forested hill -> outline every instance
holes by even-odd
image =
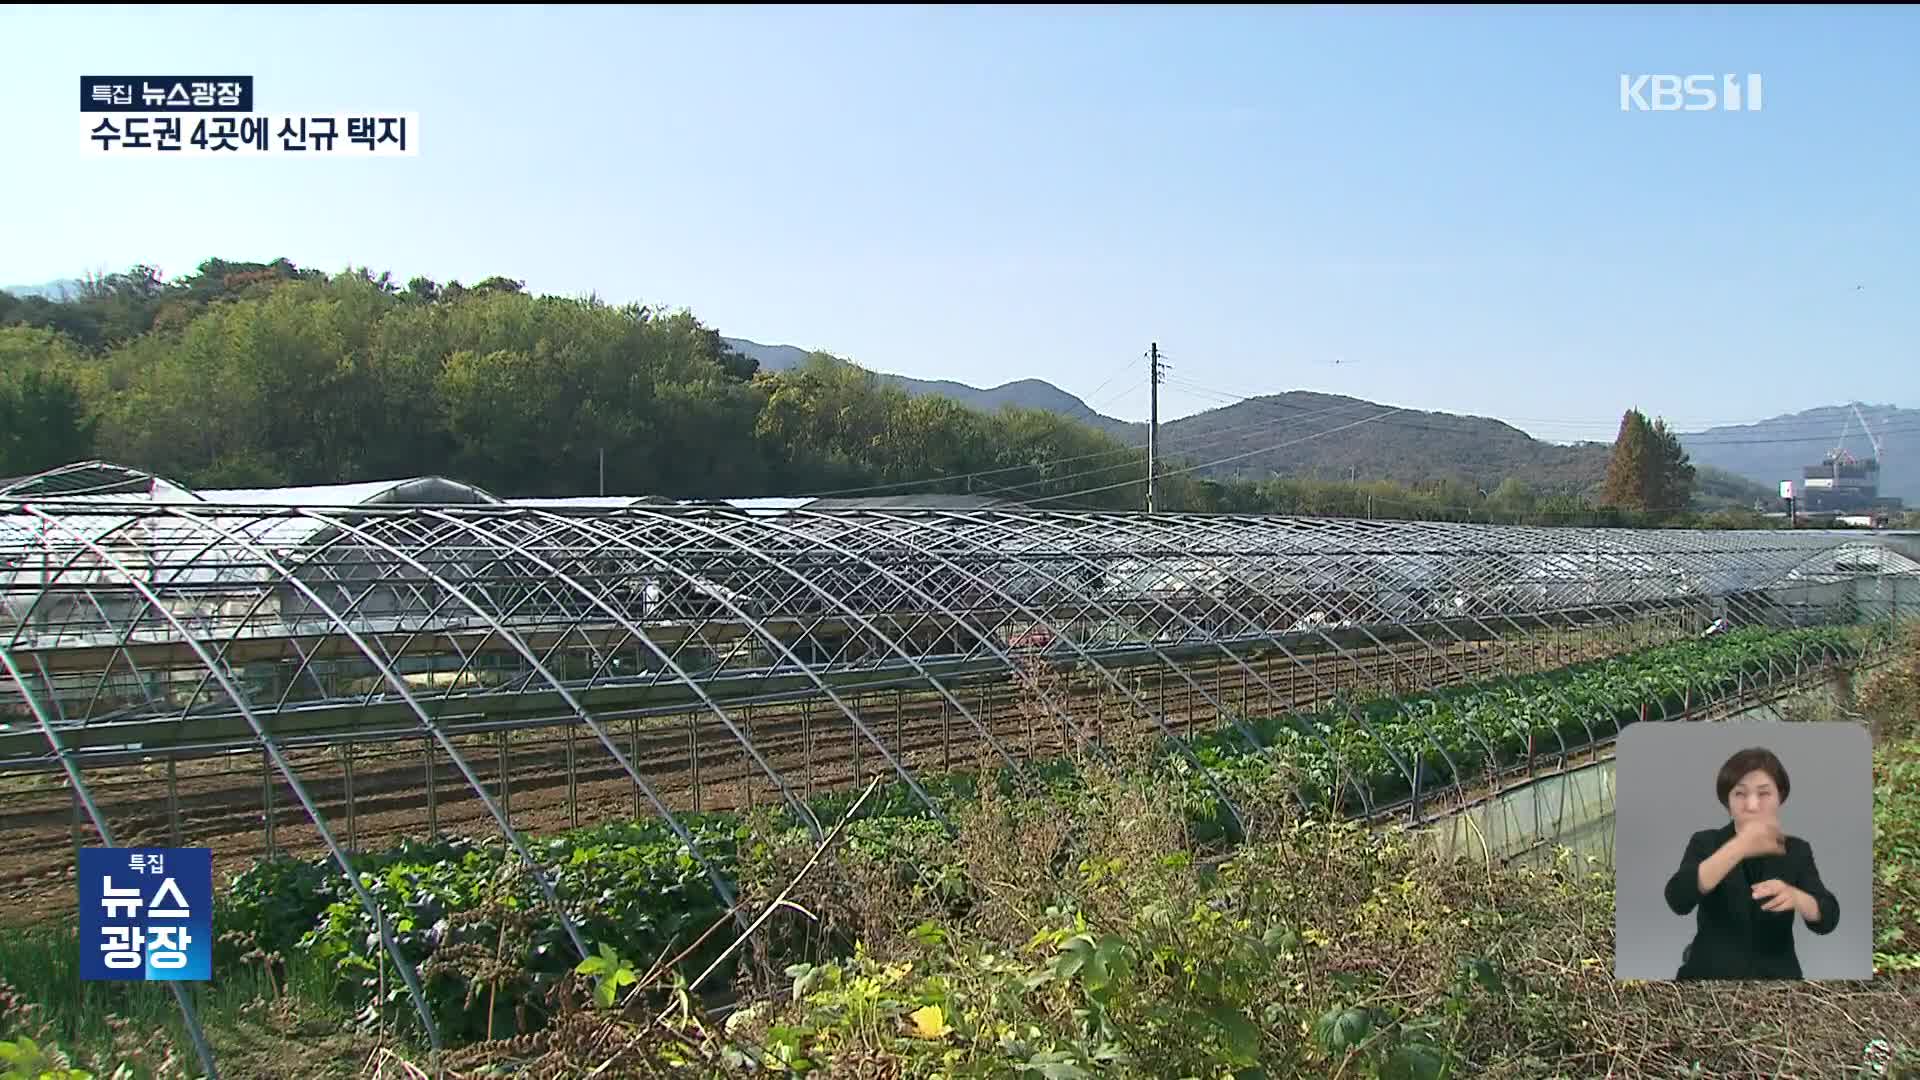
[[[1920,505],[1920,409],[1905,409],[1891,405],[1862,403],[1856,406],[1829,406],[1768,419],[1751,424],[1719,427],[1682,437],[1693,461],[1717,466],[1777,489],[1778,481],[1801,478],[1805,467],[1822,462],[1833,449],[1843,449],[1860,458],[1877,457],[1882,467],[1879,483],[1880,495],[1904,498],[1910,507]]]
[[[603,450],[608,492],[689,497],[745,496],[819,491],[989,470],[1020,496],[1051,495],[1098,483],[1047,480],[1085,465],[1108,466],[1099,483],[1139,478],[1138,455],[1084,426],[1041,411],[988,416],[938,398],[909,399],[858,368],[821,355],[790,371],[768,375],[689,313],[526,294],[517,282],[498,277],[469,286],[356,272],[330,276],[292,266],[210,260],[193,274],[167,283],[143,268],[88,283],[77,302],[0,295],[0,405],[14,422],[0,424],[0,475],[16,475],[90,456],[116,461],[203,486],[253,486],[444,474],[508,495],[593,493]],[[1117,490],[1094,494],[1095,503],[1129,505]]]
[[[1385,481],[1412,489],[1450,483],[1490,493],[1507,480],[1537,493],[1597,497],[1605,474],[1610,443],[1563,445],[1538,440],[1510,425],[1492,418],[1402,409],[1350,397],[1298,391],[1246,400],[1163,423],[1160,440],[1169,460],[1197,467],[1193,475],[1218,481],[1277,477],[1333,483]],[[1041,379],[1027,379],[988,388],[888,374],[879,377],[913,396],[942,395],[987,412],[1009,405],[1048,411],[1085,423],[1134,446],[1146,445],[1146,425],[1100,414],[1079,398]],[[1706,508],[1745,507],[1772,499],[1769,488],[1723,470],[1701,466],[1696,500]],[[797,347],[726,338],[727,345],[759,361],[763,370],[790,370],[810,354]]]
[[[1251,399],[1162,423],[1161,441],[1169,456],[1204,465],[1197,474],[1212,479],[1278,476],[1332,481],[1385,480],[1414,485],[1456,480],[1489,491],[1509,477],[1545,492],[1579,493],[1598,489],[1610,447],[1600,444],[1569,447],[1538,441],[1510,425],[1486,418],[1401,410],[1354,398],[1300,391]],[[988,388],[884,374],[882,378],[913,396],[938,394],[990,412],[1006,405],[1046,410],[1089,424],[1133,446],[1146,445],[1146,425],[1101,415],[1079,398],[1041,379],[1028,379]],[[800,348],[728,338],[727,343],[768,370],[789,370],[809,355]]]
[[[1007,406],[1048,411],[1086,424],[1137,446],[1145,443],[1145,425],[1124,421],[1098,413],[1080,398],[1042,379],[1023,379],[983,389],[951,380],[923,380],[895,374],[880,374],[882,381],[914,397],[932,395],[944,396],[981,411],[995,412]],[[765,345],[744,339],[723,338],[730,348],[756,360],[762,370],[773,372],[790,370],[802,364],[810,354],[805,350],[789,345]]]
[[[1212,475],[1230,475],[1238,471],[1335,480],[1381,476],[1412,484],[1461,479],[1489,489],[1513,476],[1542,491],[1579,492],[1598,486],[1604,475],[1610,446],[1603,444],[1564,446],[1540,441],[1507,424],[1488,418],[1403,409],[1344,396],[1298,391],[1250,399],[1163,425],[1162,437],[1171,454],[1193,453],[1200,460],[1230,459],[1205,471]],[[1325,437],[1301,438],[1324,430]]]
[[[0,477],[95,457],[144,468],[194,486],[268,486],[441,474],[506,495],[592,494],[604,450],[608,493],[704,498],[838,491],[963,492],[1062,506],[1139,508],[1145,463],[1139,448],[1044,408],[980,412],[938,394],[912,396],[889,379],[820,353],[771,373],[687,312],[527,294],[518,282],[496,276],[471,286],[358,271],[329,275],[288,264],[212,261],[170,282],[144,267],[86,282],[74,301],[0,294]],[[1180,471],[1162,480],[1162,505],[1169,509],[1336,513],[1446,518],[1501,513],[1563,519],[1590,513],[1576,498],[1543,498],[1553,485],[1511,474],[1490,499],[1491,464],[1421,485],[1209,480]],[[1209,433],[1196,426],[1191,452],[1204,457]]]

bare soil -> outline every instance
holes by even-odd
[[[1406,690],[1550,666],[1617,651],[1622,646],[1597,639],[1533,643],[1489,642],[1454,645],[1442,659],[1421,648],[1300,664],[1262,660],[1254,664],[1265,686],[1235,664],[1186,668],[1186,676],[1142,671],[1126,677],[1135,702],[1110,684],[1079,680],[1046,691],[1058,709],[1015,680],[954,691],[974,721],[933,692],[883,692],[849,697],[846,704],[873,735],[869,741],[832,702],[744,708],[731,717],[797,797],[858,783],[889,768],[879,746],[915,775],[993,763],[998,756],[973,723],[988,729],[1010,757],[1025,758],[1054,755],[1078,740],[1121,740],[1160,730],[1186,734],[1220,723],[1221,706],[1253,717],[1287,711],[1323,699],[1333,687]],[[213,849],[217,886],[272,851],[313,855],[327,850],[317,827],[285,779],[271,773],[262,751],[175,762],[171,785],[166,762],[89,770],[85,778],[118,846],[204,846]],[[448,755],[422,740],[297,751],[288,756],[303,788],[341,847],[370,849],[429,835],[499,835],[498,824]],[[638,785],[584,725],[457,738],[454,747],[518,831],[538,835],[581,825],[658,816]],[[75,847],[101,844],[59,773],[0,775],[0,925],[70,916],[76,904]],[[737,809],[779,801],[779,791],[710,712],[662,719],[605,721],[603,728],[662,802],[674,812]],[[1059,711],[1071,713],[1074,730],[1061,723]]]

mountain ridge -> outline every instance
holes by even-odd
[[[984,411],[996,411],[1004,405],[1043,410],[1085,422],[1113,435],[1139,427],[1141,433],[1137,441],[1145,443],[1144,426],[1099,414],[1078,397],[1044,380],[1032,378],[1017,380],[985,389],[950,380],[925,380],[877,371],[876,375],[889,384],[899,387],[912,396],[939,394]],[[799,367],[812,351],[789,345],[768,345],[741,338],[722,337],[723,341],[736,351],[757,361],[763,370],[784,371]]]
[[[1564,444],[1538,439],[1516,426],[1490,417],[1393,407],[1343,395],[1293,391],[1253,398],[1161,423],[1162,454],[1202,476],[1215,479],[1275,476],[1327,480],[1392,480],[1413,484],[1455,480],[1489,490],[1510,477],[1544,492],[1595,494],[1603,481],[1611,442],[1586,441]],[[1712,502],[1745,506],[1774,497],[1781,479],[1799,479],[1803,466],[1818,462],[1835,441],[1852,406],[1822,406],[1747,424],[1719,426],[1679,435],[1701,474],[1699,488]],[[989,412],[1005,405],[1042,409],[1086,422],[1134,446],[1146,444],[1146,425],[1099,414],[1078,397],[1042,379],[1029,378],[984,389],[948,380],[925,380],[877,372],[912,395],[938,393]],[[1883,472],[1882,493],[1920,504],[1920,470],[1903,465],[1920,459],[1920,410],[1860,405],[1889,450],[1895,466]],[[807,358],[808,350],[728,338],[728,344],[774,371],[789,370]],[[1853,421],[1850,441],[1859,456],[1872,452]]]
[[[1801,480],[1805,466],[1819,464],[1830,450],[1843,449],[1861,458],[1877,455],[1870,439],[1864,437],[1855,409],[1865,418],[1882,446],[1880,495],[1905,499],[1909,507],[1920,506],[1920,429],[1920,410],[1885,404],[1850,403],[1843,405],[1821,406],[1746,424],[1724,425],[1680,436],[1695,463],[1712,465],[1760,483],[1775,491],[1780,480]]]
[[[1542,491],[1593,493],[1604,475],[1607,443],[1551,444],[1495,418],[1387,407],[1358,398],[1301,391],[1252,398],[1161,424],[1162,453],[1171,465],[1212,479],[1283,477],[1350,480],[1384,479],[1414,484],[1452,480],[1490,489],[1510,477]],[[1696,466],[1723,472],[1712,484],[1726,497],[1745,503],[1773,496],[1781,479],[1800,479],[1803,469],[1842,444],[1860,457],[1873,452],[1848,404],[1815,407],[1744,424],[1723,425],[1680,435]],[[1090,425],[1132,446],[1147,442],[1146,424],[1102,415],[1077,396],[1041,378],[1024,378],[984,389],[953,380],[931,380],[876,371],[877,376],[915,397],[936,393],[990,413],[1008,405],[1051,412]],[[1860,404],[1859,409],[1884,444],[1882,494],[1920,502],[1920,450],[1920,409]],[[791,370],[811,355],[809,349],[729,337],[722,340],[769,371]],[[6,287],[15,296],[63,301],[76,299],[84,282],[61,278],[40,284]]]
[[[0,292],[6,292],[22,299],[40,297],[57,302],[64,302],[76,299],[80,296],[84,283],[78,279],[62,279],[35,285],[0,286]]]

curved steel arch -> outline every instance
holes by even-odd
[[[1234,820],[1236,828],[1244,829],[1244,820],[1239,810],[1214,773],[1166,724],[1165,719],[1143,701],[1136,692],[1069,635],[1064,640],[1068,648],[1099,672],[1100,676],[1148,716],[1170,742],[1202,775]],[[1152,653],[1214,707],[1217,715],[1226,715],[1226,711],[1191,675],[1151,642],[1147,646]],[[1017,598],[1007,595],[1006,599],[1038,622],[1048,621]],[[1074,588],[1056,575],[1041,569],[1040,575],[1056,587]],[[1096,601],[1090,601],[1111,620],[1115,620],[1115,612]]]
[[[526,863],[583,960],[589,953],[571,917],[566,912],[540,863],[534,860],[502,811],[494,803],[458,751],[413,699],[410,690],[389,664],[374,659],[383,676],[436,736],[500,827],[510,844]],[[676,836],[689,848],[726,904],[733,906],[733,891],[682,824],[588,713],[524,646],[509,634],[504,634],[573,709],[577,717],[589,727],[648,798]],[[500,622],[438,574],[396,548],[350,525],[329,520],[328,525],[343,535],[352,535],[373,545],[427,575],[448,597],[459,601],[497,631],[502,629]],[[345,630],[345,622],[291,573],[287,581],[302,591]],[[430,510],[423,512],[458,528],[467,527]],[[509,549],[524,557],[527,552],[508,541]]]
[[[855,619],[865,631],[875,636],[902,658],[933,687],[943,700],[956,709],[1019,777],[1026,778],[1026,769],[992,733],[990,727],[981,721],[943,682],[889,635],[879,630],[870,619],[847,604],[844,598],[833,598],[834,605]],[[930,604],[958,624],[964,623],[957,613],[895,573],[859,553],[847,552],[848,556]],[[759,527],[771,529],[802,542],[824,547],[824,540],[792,529],[762,521]],[[1003,659],[1008,659],[982,634],[978,639]],[[810,585],[817,594],[826,595],[817,587]],[[742,550],[753,550],[743,544]],[[723,535],[716,530],[713,535]]]
[[[1410,785],[1417,782],[1398,752],[1374,727],[1361,711],[1350,706],[1345,710],[1349,719],[1355,721],[1379,745]],[[1266,639],[1292,662],[1305,670],[1317,687],[1324,685],[1314,665],[1307,663],[1284,643],[1284,635],[1272,634]],[[1313,632],[1336,653],[1352,661],[1359,670],[1359,660],[1321,628]],[[1372,806],[1372,792],[1356,779],[1349,777],[1349,785],[1354,791],[1370,814]],[[1305,733],[1333,750],[1323,734],[1313,729],[1308,729]],[[1212,598],[1217,603],[1228,607],[1245,619],[1245,615],[1219,598]],[[1272,689],[1263,676],[1253,672],[1262,685]],[[1241,666],[1252,672],[1251,668],[1241,661]],[[1385,653],[1391,657],[1394,651],[1388,648]],[[1338,697],[1336,690],[1330,697]],[[1254,625],[1251,619],[1247,619],[1249,625]],[[1260,745],[1254,740],[1256,748]]]
[[[558,896],[542,864],[535,859],[509,821],[488,796],[455,747],[443,735],[442,744],[496,820],[504,836],[526,864],[582,960],[592,955]],[[412,566],[454,597],[497,632],[505,630],[485,609],[416,559],[356,527],[307,510],[310,515],[352,533]],[[521,639],[510,633],[502,633],[503,639],[533,665],[537,674],[559,693],[566,704],[617,757],[618,752],[599,725],[557,679],[543,666]],[[687,844],[709,874],[717,881],[717,873],[681,824],[660,804],[649,786],[648,797],[654,800],[675,832]],[[409,686],[384,664],[382,675],[430,729],[436,727],[412,695]]]
[[[1392,639],[1408,638],[1461,680],[1471,674],[1447,646],[1529,630],[1623,624],[1648,614],[1711,605],[1759,622],[1779,619],[1784,596],[1826,611],[1859,577],[1920,571],[1892,554],[1866,576],[1857,539],[1805,534],[1580,530],[1214,515],[1142,515],[985,509],[908,512],[639,507],[565,512],[508,505],[290,507],[35,496],[0,501],[0,660],[57,765],[78,777],[92,745],[160,717],[188,732],[231,705],[251,734],[225,744],[266,749],[337,856],[337,846],[265,721],[290,706],[296,681],[314,680],[324,720],[374,703],[319,686],[317,628],[394,689],[404,708],[451,756],[510,839],[514,833],[429,707],[492,709],[521,696],[555,696],[566,708],[529,722],[586,724],[672,827],[680,822],[607,733],[582,694],[627,685],[605,673],[612,654],[635,642],[660,662],[638,677],[716,718],[791,804],[798,803],[779,769],[731,721],[734,670],[690,671],[659,630],[680,606],[684,644],[709,625],[725,627],[779,655],[774,671],[806,680],[812,696],[832,701],[937,816],[945,816],[826,676],[892,672],[932,689],[1017,771],[1024,767],[949,683],[977,658],[982,674],[1018,678],[1021,660],[997,636],[1015,615],[1062,629],[1060,652],[1085,664],[1170,737],[1166,719],[1118,675],[1121,648],[1080,639],[1077,623],[1178,627],[1179,646],[1127,644],[1125,652],[1184,685],[1244,735],[1246,718],[1197,679],[1198,664],[1231,665],[1279,700],[1279,692],[1236,644],[1244,638],[1283,656],[1320,691],[1328,684],[1302,646],[1423,679]],[[237,675],[257,640],[292,674],[277,703],[263,708]],[[461,668],[436,698],[414,691],[398,666],[445,641]],[[486,651],[512,653],[529,671],[514,684],[480,693],[459,692],[460,679]],[[832,621],[875,652],[802,659],[789,640]],[[1448,750],[1405,703],[1391,738],[1357,721],[1404,773],[1398,747],[1413,737]],[[609,655],[581,680],[556,666],[578,639]],[[148,662],[162,679],[198,679],[177,712],[142,672]],[[618,597],[619,582],[638,574],[661,585],[660,603]],[[77,718],[60,709],[75,672],[94,686]],[[945,628],[962,664],[934,655],[921,627]],[[1043,691],[1047,710],[1071,722],[1074,697]],[[567,917],[538,865],[528,859],[561,920]],[[610,552],[621,579],[595,584]],[[123,659],[137,685],[121,691],[115,674]],[[1471,734],[1494,759],[1492,730]],[[1342,622],[1312,621],[1314,601]],[[27,684],[34,669],[48,688],[44,699]]]
[[[1157,716],[1127,687],[1089,651],[1083,648],[1069,638],[1067,643],[1070,648],[1080,655],[1081,659],[1097,669],[1110,684],[1117,688],[1154,720],[1165,735],[1172,737],[1171,731],[1167,729],[1163,718]],[[1210,770],[1187,750],[1187,756],[1200,769],[1237,823],[1241,820],[1239,813]],[[985,646],[1004,664],[1009,675],[1017,678],[1021,675],[1021,668],[1012,658],[991,641],[991,635],[982,633],[978,635],[980,643]],[[1036,622],[1046,622],[1045,618],[1016,597],[1004,596],[1008,601]],[[1151,651],[1169,664],[1171,669],[1179,670],[1165,654],[1148,643]],[[1055,714],[1061,718],[1064,725],[1071,726],[1073,718],[1065,712],[1055,709]],[[960,571],[970,580],[979,584],[987,584],[979,576],[965,571]],[[1057,586],[1066,580],[1050,574],[1042,575]],[[1042,696],[1051,709],[1054,705],[1052,696],[1041,692]],[[954,565],[951,561],[936,555],[944,563],[950,566]],[[923,546],[916,545],[916,550],[925,551]],[[898,537],[888,536],[886,538],[898,541]],[[797,512],[806,516],[806,510]],[[942,693],[947,694],[943,686]]]
[[[1150,639],[1144,642],[1147,651],[1185,681],[1214,707],[1217,715],[1226,715],[1240,734],[1256,749],[1261,745],[1241,717],[1228,710],[1203,689],[1182,666]],[[1174,738],[1163,717],[1157,717],[1132,690],[1121,685],[1116,676],[1094,656],[1069,639],[1068,644],[1084,661],[1101,670],[1105,678],[1150,716],[1165,735]],[[1270,684],[1225,642],[1214,641],[1214,645],[1243,670],[1277,696]],[[1098,599],[1095,593],[1081,591],[1078,596],[1083,610],[1092,609],[1102,612],[1110,622],[1118,621],[1116,612]],[[1239,814],[1218,784],[1210,770],[1189,752],[1187,756],[1200,769],[1238,821]],[[1170,602],[1150,595],[1150,601],[1194,630],[1202,629]],[[1079,560],[1084,568],[1099,570],[1097,562],[1075,554],[1066,545],[1055,545],[1067,558]],[[1051,574],[1043,574],[1049,581],[1070,591],[1079,589],[1071,579]],[[942,519],[976,522],[963,513],[947,512],[939,515]],[[1045,621],[1038,613],[1022,606],[1022,610],[1038,621]],[[1175,744],[1185,749],[1184,744],[1176,740]]]
[[[117,559],[102,548],[98,540],[80,537],[80,543],[128,577],[128,581],[181,635],[182,639],[211,673],[253,729],[262,751],[266,752],[308,814],[322,840],[364,908],[374,920],[384,949],[396,964],[435,1051],[443,1048],[440,1036],[414,970],[399,951],[383,913],[353,871],[349,860],[281,749],[249,706],[246,697],[186,627],[162,606],[150,588],[131,575]],[[93,809],[103,840],[110,835]],[[80,791],[81,781],[77,769],[69,772]]]
[[[78,766],[74,764],[58,733],[46,716],[42,705],[27,687],[24,674],[5,645],[0,643],[0,667],[19,687],[44,736],[55,753],[87,817],[107,847],[116,846],[112,829],[100,810]],[[169,987],[202,1067],[210,1080],[218,1080],[219,1075],[216,1062],[190,998],[178,981],[169,981]]]
[[[785,780],[764,758],[748,737],[737,728],[729,714],[668,654],[640,627],[578,582],[554,569],[555,576],[588,597],[590,603],[613,618],[628,634],[620,641],[633,640],[642,644],[660,660],[720,721],[774,784],[781,795],[817,840],[822,835],[817,817],[792,792]],[[533,511],[532,517],[566,525],[570,528],[579,528],[573,521],[545,511]],[[615,756],[625,770],[633,774],[633,766],[620,756],[616,748]],[[604,538],[601,547],[612,546],[620,541],[613,538]],[[552,570],[544,561],[529,555],[537,565]],[[659,806],[658,800],[649,791],[649,797]],[[672,566],[663,563],[663,568],[672,571]],[[463,664],[463,670],[470,663],[470,659]],[[609,647],[608,653],[615,651],[615,647]],[[644,784],[635,774],[636,782]]]
[[[0,499],[25,499],[36,496],[44,498],[68,498],[76,496],[147,494],[156,483],[165,483],[183,492],[187,491],[153,473],[104,461],[88,461],[57,467],[22,477],[12,478],[0,484]]]
[[[1484,631],[1490,617],[1515,627],[1514,612],[1534,609],[1546,616],[1569,604],[1612,608],[1675,595],[1671,581],[1648,572],[1648,567],[1665,567],[1672,577],[1687,580],[1690,591],[1704,596],[1781,578],[1838,547],[1832,538],[1763,534],[1711,539],[1703,534],[1627,534],[1597,530],[1551,530],[1480,526],[1368,523],[1214,516],[1158,515],[1149,519],[1064,513],[979,512],[949,517],[953,551],[935,552],[951,569],[963,561],[1011,563],[1023,557],[1021,549],[1004,542],[1007,537],[1022,536],[1028,557],[1042,551],[1098,575],[1130,560],[1165,560],[1165,545],[1151,542],[1157,532],[1162,542],[1176,530],[1206,531],[1223,547],[1238,549],[1235,566],[1200,566],[1198,578],[1189,573],[1173,600],[1152,586],[1134,589],[1140,599],[1186,629],[1182,637],[1207,642],[1208,633],[1193,615],[1196,595],[1206,602],[1201,618],[1213,621],[1222,610],[1254,629],[1260,638],[1284,637],[1288,628],[1254,620],[1235,597],[1253,598],[1240,584],[1272,577],[1275,567],[1290,565],[1304,573],[1292,582],[1294,593],[1334,585],[1374,610],[1345,621],[1366,631],[1358,636],[1376,639],[1369,628],[1409,619],[1403,607],[1414,592],[1442,589],[1509,601],[1464,612]],[[448,532],[466,532],[502,551],[513,539],[475,517],[445,515],[426,530],[409,526],[404,518],[377,518],[370,508],[359,507],[352,516],[409,534],[395,544],[411,551],[440,543]],[[1532,561],[1522,582],[1497,587],[1466,572],[1457,560],[1476,551],[1490,556]],[[352,596],[347,578],[338,585],[349,602],[338,614],[350,622],[374,590],[411,591],[413,612],[429,604],[419,583],[389,574],[373,576],[359,596]],[[1092,588],[1091,580],[1056,578],[1028,573],[1027,578],[1043,577],[1055,591],[1069,593],[1082,610],[1110,609],[1111,587]],[[327,558],[328,544],[323,542],[289,554],[286,562],[301,561],[295,575],[307,570],[338,578]],[[750,513],[725,527],[731,541],[752,547],[760,541],[742,538],[768,534],[768,520]],[[1403,555],[1424,564],[1389,586],[1355,587],[1370,572],[1406,562]],[[400,642],[400,653],[407,653],[418,635],[436,630],[441,610],[456,603],[444,590],[440,599]],[[464,594],[482,597],[496,585],[488,573],[463,566],[456,575]],[[1018,576],[1002,573],[997,585],[976,574],[971,587],[1023,596]],[[13,637],[16,642],[33,630],[44,591],[20,615]],[[818,599],[830,599],[839,584],[804,581],[804,570],[787,574]],[[922,618],[947,604],[931,590],[923,589],[904,601],[919,605]],[[547,583],[524,595],[532,608],[540,596],[585,595],[580,589]],[[880,542],[869,550],[868,566],[892,565],[904,555]],[[1590,583],[1583,597],[1567,598],[1566,569],[1586,565],[1579,576]],[[145,634],[140,619],[118,628],[122,646]],[[771,596],[761,615],[775,617],[794,594]],[[203,550],[172,570],[179,576],[197,573],[195,565],[207,552]],[[659,522],[695,521],[681,512],[655,510]],[[263,591],[241,621],[248,624],[270,597]],[[855,511],[839,517],[871,523],[887,516]],[[518,606],[506,610],[504,621],[516,628],[522,614]],[[762,553],[777,562],[782,556],[780,547],[769,540]],[[1035,597],[1027,609],[1061,603],[1057,597]],[[1522,588],[1536,591],[1537,596],[1517,603],[1511,593]],[[670,568],[680,561],[676,552],[654,552]],[[1343,567],[1334,560],[1347,554],[1361,561]],[[1727,556],[1741,556],[1732,575],[1727,572]],[[1249,575],[1243,567],[1255,560],[1265,568]],[[100,608],[96,591],[86,591],[86,602]],[[269,590],[286,573],[266,574]],[[366,615],[369,627],[390,616]],[[1325,632],[1309,635],[1339,647]],[[592,612],[581,610],[572,621],[577,625]],[[100,625],[111,626],[114,619],[101,612]],[[75,558],[69,557],[60,570],[66,576]],[[1095,522],[1101,535],[1089,535],[1088,522]],[[1161,578],[1179,576],[1162,565]],[[1627,579],[1607,586],[1607,575]],[[506,605],[487,601],[488,609],[506,609]],[[1405,636],[1424,641],[1417,628]],[[743,609],[742,621],[759,617]],[[547,655],[565,645],[557,640]]]

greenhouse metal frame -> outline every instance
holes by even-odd
[[[801,502],[677,505],[624,500],[510,500],[440,478],[330,488],[198,493],[136,471],[93,462],[0,487],[0,779],[56,773],[93,834],[114,846],[106,777],[151,787],[144,765],[165,768],[167,837],[182,838],[179,765],[259,755],[266,852],[275,851],[276,797],[289,797],[339,867],[359,846],[354,767],[425,778],[426,832],[438,832],[440,761],[529,867],[583,956],[586,949],[515,820],[511,775],[529,761],[551,773],[562,742],[569,823],[581,823],[583,746],[598,790],[631,789],[633,815],[657,817],[678,835],[730,903],[732,889],[679,820],[688,811],[778,802],[820,835],[806,796],[874,774],[891,776],[939,821],[948,813],[922,780],[972,758],[1019,778],[1038,760],[1151,737],[1201,775],[1235,818],[1234,800],[1192,743],[1197,733],[1262,745],[1261,722],[1331,708],[1353,731],[1295,725],[1339,761],[1350,734],[1377,747],[1399,776],[1386,799],[1348,776],[1331,796],[1346,813],[1418,821],[1503,781],[1500,769],[1463,766],[1412,705],[1397,714],[1416,741],[1385,738],[1355,703],[1547,670],[1739,627],[1866,626],[1920,616],[1920,561],[1884,538],[1832,533],[1572,529],[1247,516],[1046,511],[1013,508],[809,509]],[[1582,722],[1516,759],[1477,733],[1478,759],[1527,776],[1600,751],[1618,725]],[[1778,696],[1826,675],[1841,658],[1818,650],[1741,682],[1739,698]],[[367,890],[353,881],[432,1034],[418,985]]]

